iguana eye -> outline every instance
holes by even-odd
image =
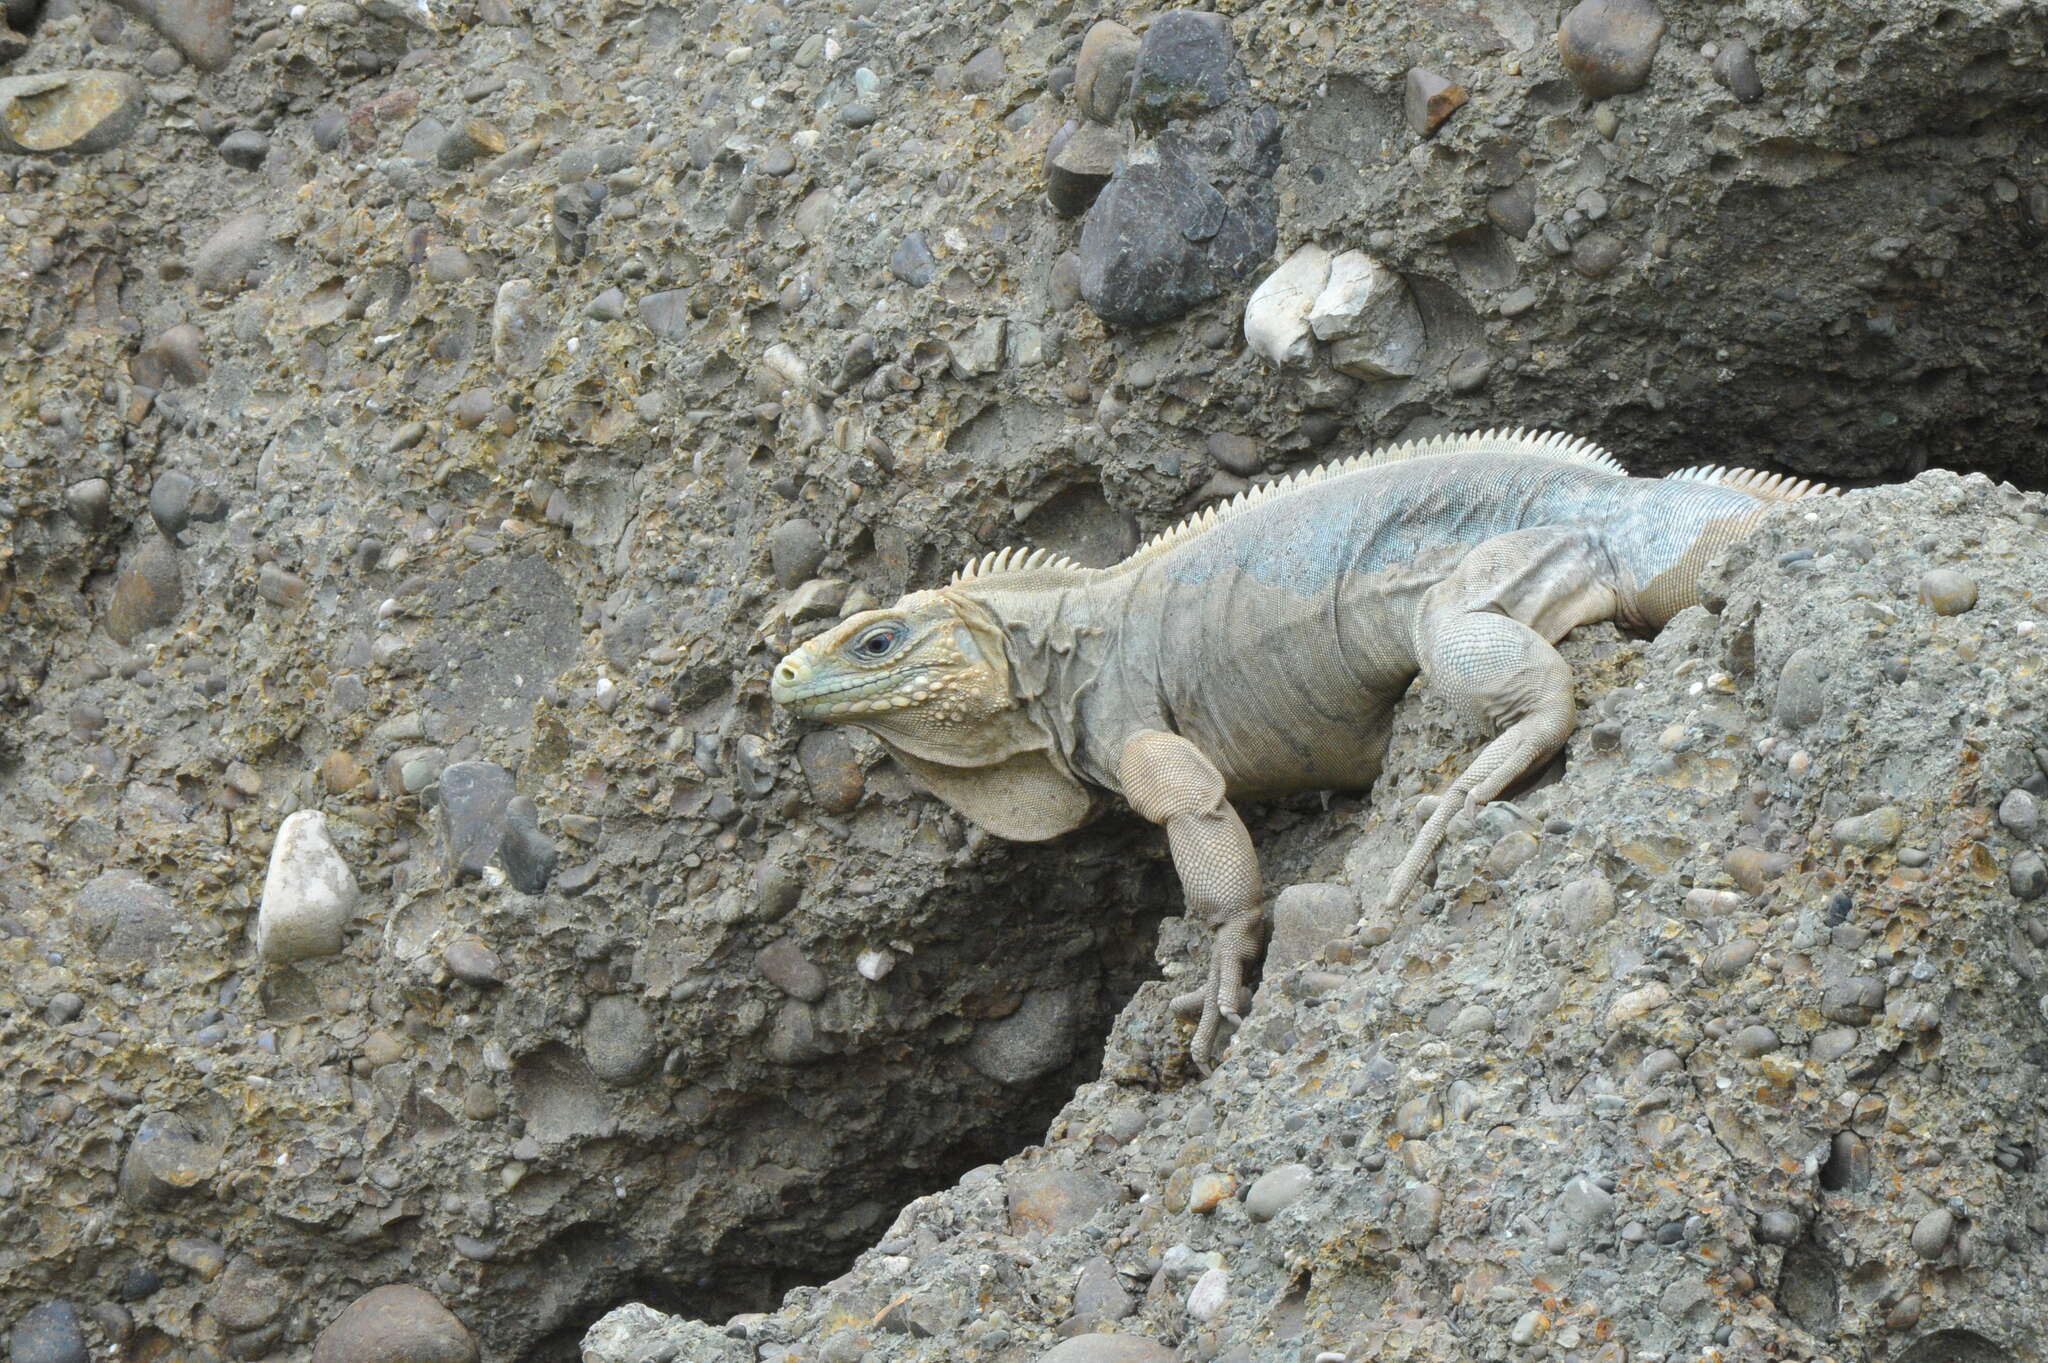
[[[883,624],[865,631],[852,642],[851,649],[857,656],[867,660],[878,660],[887,656],[897,645],[905,633],[899,625]]]

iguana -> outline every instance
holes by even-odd
[[[1383,906],[1396,906],[1416,884],[1456,813],[1481,806],[1559,751],[1575,724],[1572,675],[1553,645],[1577,625],[1603,620],[1652,631],[1698,599],[1698,577],[1710,558],[1753,526],[1769,504],[1830,490],[1748,470],[1697,468],[1663,478],[1634,478],[1598,447],[1566,435],[1498,430],[1400,444],[1264,485],[1178,523],[1114,566],[1089,569],[1043,549],[998,551],[970,562],[946,586],[854,615],[795,649],[773,670],[772,697],[796,715],[868,728],[921,785],[992,834],[1021,841],[1054,838],[1090,818],[1101,792],[1121,794],[1142,817],[1164,826],[1191,912],[1220,919],[1191,1053],[1206,1072],[1222,1019],[1236,1020],[1243,970],[1255,952],[1261,920],[1256,852],[1232,801],[1295,791],[1365,789],[1380,773],[1394,708],[1416,677],[1498,732],[1440,799],[1389,882]]]

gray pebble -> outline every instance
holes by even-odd
[[[450,941],[441,952],[443,962],[456,977],[468,983],[478,985],[495,985],[502,981],[502,967],[497,953],[478,937],[466,935]]]
[[[1779,1037],[1770,1027],[1760,1024],[1754,1024],[1743,1028],[1730,1039],[1730,1048],[1740,1055],[1754,1058],[1778,1049],[1781,1043]]]
[[[1127,96],[1140,45],[1137,35],[1127,27],[1112,20],[1100,20],[1091,27],[1084,38],[1075,66],[1073,87],[1076,104],[1083,116],[1101,124],[1109,124],[1116,116]]]
[[[76,1310],[69,1301],[56,1300],[33,1307],[21,1316],[10,1333],[9,1344],[12,1363],[89,1363],[90,1356]]]
[[[440,773],[440,817],[444,857],[449,871],[458,878],[472,878],[481,874],[502,842],[507,821],[507,808],[515,792],[512,774],[500,765],[479,760],[449,763]]]
[[[635,999],[626,995],[611,995],[596,1000],[583,1027],[583,1051],[592,1071],[605,1083],[618,1086],[634,1084],[651,1072],[660,1052],[660,1039],[653,1020]]]
[[[1782,1209],[1774,1209],[1763,1214],[1757,1222],[1756,1238],[1766,1244],[1787,1245],[1797,1242],[1803,1233],[1803,1226],[1799,1218],[1792,1212]]]
[[[1712,73],[1715,80],[1730,91],[1740,103],[1750,103],[1761,97],[1763,88],[1756,69],[1753,56],[1747,44],[1739,39],[1730,42],[1719,51],[1712,64]]]
[[[584,308],[585,316],[598,321],[617,321],[625,315],[626,301],[623,292],[615,286],[606,289],[593,298]]]
[[[1826,1030],[1816,1035],[1809,1044],[1809,1054],[1816,1063],[1827,1063],[1840,1058],[1854,1049],[1859,1037],[1857,1030],[1850,1027],[1839,1027]]]
[[[1565,68],[1584,93],[1596,99],[1638,90],[1646,83],[1666,24],[1657,6],[1649,0],[1583,0],[1566,15],[1558,34],[1559,51]]]
[[[190,520],[190,510],[197,483],[190,475],[178,470],[167,470],[159,475],[152,486],[148,504],[152,518],[161,533],[175,543]]]
[[[776,585],[784,591],[794,590],[815,576],[825,556],[826,547],[822,531],[815,522],[804,518],[795,518],[779,523],[768,535],[768,549]]]
[[[111,505],[111,488],[107,479],[96,477],[75,482],[68,487],[65,494],[66,511],[81,528],[94,529],[104,525],[109,517]]]
[[[2025,851],[2014,858],[2009,869],[2009,884],[2014,895],[2025,902],[2040,898],[2048,889],[2048,864],[2038,852]]]
[[[1823,993],[1822,1014],[1831,1021],[1858,1027],[1868,1024],[1884,1005],[1886,990],[1884,979],[1874,976],[1858,976],[1828,988]]]
[[[921,287],[929,283],[936,272],[936,262],[922,233],[912,232],[903,237],[890,256],[889,271],[898,279],[914,287]]]
[[[1935,569],[1924,574],[1919,581],[1919,599],[1938,615],[1951,616],[1967,612],[1974,608],[1978,598],[1978,588],[1975,581],[1961,573],[1948,569]]]
[[[756,969],[770,982],[784,993],[807,1003],[814,1003],[823,997],[828,986],[824,972],[808,959],[795,942],[785,938],[774,943],[758,952],[755,957]]]
[[[1314,1181],[1313,1171],[1304,1164],[1287,1164],[1267,1171],[1253,1182],[1245,1197],[1246,1212],[1254,1222],[1263,1223],[1272,1219],[1307,1193]]]
[[[1955,1217],[1946,1208],[1938,1208],[1924,1215],[1916,1222],[1910,1237],[1912,1248],[1921,1259],[1931,1261],[1939,1259],[1947,1248],[1955,1228]]]
[[[2034,796],[2021,787],[2010,790],[2001,802],[1998,811],[1999,822],[2017,837],[2030,838],[2039,826],[2039,808]]]
[[[1583,276],[1595,279],[1603,278],[1612,273],[1621,263],[1623,256],[1622,244],[1615,238],[1605,232],[1595,232],[1587,235],[1576,242],[1572,249],[1571,258],[1573,268]]]
[[[45,1009],[44,1018],[51,1026],[61,1026],[76,1019],[83,1012],[84,1000],[80,994],[70,991],[65,991],[52,996]]]
[[[234,132],[220,142],[218,149],[223,159],[236,168],[252,171],[259,169],[267,158],[270,148],[269,137],[258,131],[245,129]]]

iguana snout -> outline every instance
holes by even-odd
[[[790,652],[775,668],[771,680],[772,699],[800,717],[859,725],[889,736],[921,740],[920,747],[961,739],[973,747],[972,733],[1000,712],[1013,708],[999,637],[982,637],[992,626],[961,609],[941,592],[918,592],[905,597],[893,607],[859,613]]]

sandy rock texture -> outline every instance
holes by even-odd
[[[1222,1080],[1190,1088],[1166,994],[1202,950],[1152,831],[1117,817],[1047,848],[998,845],[919,795],[860,738],[778,725],[764,675],[794,639],[1012,542],[1104,563],[1208,499],[1365,444],[1505,421],[1573,428],[1646,471],[1712,461],[1884,480],[1940,465],[2039,482],[2044,21],[2007,3],[1597,5],[1557,44],[1561,5],[1226,4],[1209,13],[823,0],[741,4],[499,0],[6,0],[0,52],[0,1164],[0,1321],[17,1359],[378,1357],[391,1350],[555,1360],[621,1302],[714,1322],[711,1349],[1038,1351],[1060,1330],[1242,1348],[1373,1322],[1445,1358],[1468,1326],[1559,1353],[1720,1347],[1711,1339],[1914,1341],[1964,1329],[2025,1360],[2041,1346],[2002,1312],[2034,1247],[2026,970],[2044,872],[2011,751],[1986,738],[1976,778],[1937,766],[2023,676],[2024,545],[2001,493],[1936,481],[1873,503],[1868,563],[1820,532],[1753,597],[1652,646],[1701,670],[1586,723],[1570,805],[1492,834],[1484,856],[1527,895],[1416,911],[1389,964],[1317,958],[1421,792],[1471,737],[1424,710],[1377,805],[1307,802],[1256,816],[1274,884],[1327,887],[1287,899],[1290,953]],[[1706,857],[1659,833],[1659,871],[1545,826],[1767,789]],[[1263,356],[1246,343],[1246,300],[1275,267],[1310,245],[1367,279]],[[289,818],[323,826],[309,954],[258,952],[266,873]],[[1769,755],[1646,753],[1720,671]],[[1547,956],[1485,964],[1504,920],[1604,954],[1541,1009]],[[1972,917],[1947,950],[1890,935],[1930,877]],[[1883,643],[1875,677],[1797,649],[1851,625]],[[1310,1063],[1352,1144],[1263,1078]],[[1088,1082],[1033,1176],[1002,1170]],[[1650,654],[1612,640],[1580,647],[1604,684]],[[853,1282],[745,1324],[877,1244]],[[1777,615],[1853,580],[1849,622]],[[1680,960],[1759,949],[1708,993]],[[1665,1246],[1657,1275],[1612,1267],[1646,1241]],[[1908,694],[1940,719],[1875,727]],[[1790,918],[1758,900],[1788,876],[1802,887]],[[1415,1129],[1465,1131],[1456,1167]],[[1539,1250],[1571,1185],[1566,1248]]]

